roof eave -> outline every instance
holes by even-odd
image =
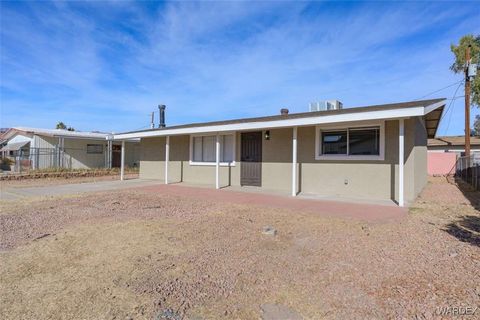
[[[302,126],[306,126],[323,124],[347,122],[364,121],[373,120],[406,118],[416,116],[423,116],[427,112],[425,106],[417,106],[419,107],[393,109],[355,113],[350,113],[303,118],[275,120],[271,121],[252,122],[229,124],[222,125],[200,126],[196,127],[164,129],[155,131],[148,131],[132,133],[118,134],[114,135],[113,140],[121,140],[135,138],[157,137],[174,135],[178,135],[202,133],[223,132],[243,130],[254,130]],[[440,103],[436,108],[441,107]]]
[[[187,127],[173,128],[167,128],[159,130],[134,132],[114,135],[112,140],[123,140],[135,138],[157,137],[179,135],[224,132],[245,130],[255,130],[315,125],[374,120],[396,119],[423,116],[445,105],[445,98],[432,104],[422,105],[420,101],[418,106],[406,108],[399,107],[381,110],[377,110],[336,114],[328,114],[311,117],[272,120],[222,124],[203,125]]]

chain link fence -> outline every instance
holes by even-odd
[[[62,150],[59,148],[30,148],[28,152],[23,152],[14,156],[13,157],[14,163],[13,167],[13,171],[19,173],[37,169],[63,168],[68,169],[72,169],[72,157],[68,155],[67,150]]]
[[[456,162],[455,169],[455,177],[459,178],[472,186],[476,190],[480,190],[480,154],[473,154],[470,156],[463,156],[458,158]]]
[[[111,168],[111,154],[107,146],[105,149],[95,153],[89,153],[82,149],[68,148],[30,148],[6,157],[10,160],[9,173],[25,173],[32,170],[59,169],[71,170],[72,169],[80,169],[85,167],[104,168]],[[7,170],[6,168],[2,168],[3,170]]]

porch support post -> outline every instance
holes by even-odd
[[[63,137],[61,137],[60,155],[60,163],[62,168],[65,167],[64,158],[65,151],[63,150],[65,150],[64,145],[65,138]]]
[[[220,142],[219,135],[217,132],[216,139],[216,160],[215,171],[216,189],[218,189],[220,188],[219,177],[219,173],[220,155]]]
[[[113,168],[112,167],[112,140],[108,139],[110,140],[107,140],[106,160],[106,162],[105,167],[109,169]]]
[[[404,119],[400,119],[399,122],[399,198],[398,202],[400,207],[404,207]]]
[[[122,140],[121,149],[121,163],[120,176],[120,180],[124,181],[124,176],[125,158],[125,142],[126,141]]]
[[[293,127],[292,151],[292,196],[297,196],[297,127]]]
[[[61,160],[61,146],[62,140],[61,142],[61,137],[58,137],[58,142],[56,150],[57,151],[56,158],[56,167],[59,168],[61,167],[60,158]]]
[[[165,153],[165,184],[168,184],[168,173],[169,155],[169,151],[170,137],[168,136],[166,136]]]

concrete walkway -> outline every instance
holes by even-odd
[[[17,188],[9,188],[7,184],[2,184],[0,191],[0,200],[13,200],[30,198],[50,196],[71,195],[90,192],[94,192],[112,190],[117,190],[129,188],[142,187],[156,185],[160,183],[159,181],[135,179],[121,181],[119,180],[115,180],[80,183],[74,183],[59,185],[53,185]]]

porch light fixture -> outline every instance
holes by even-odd
[[[265,136],[265,140],[270,140],[270,132],[271,131],[267,130],[265,132],[264,138]]]

